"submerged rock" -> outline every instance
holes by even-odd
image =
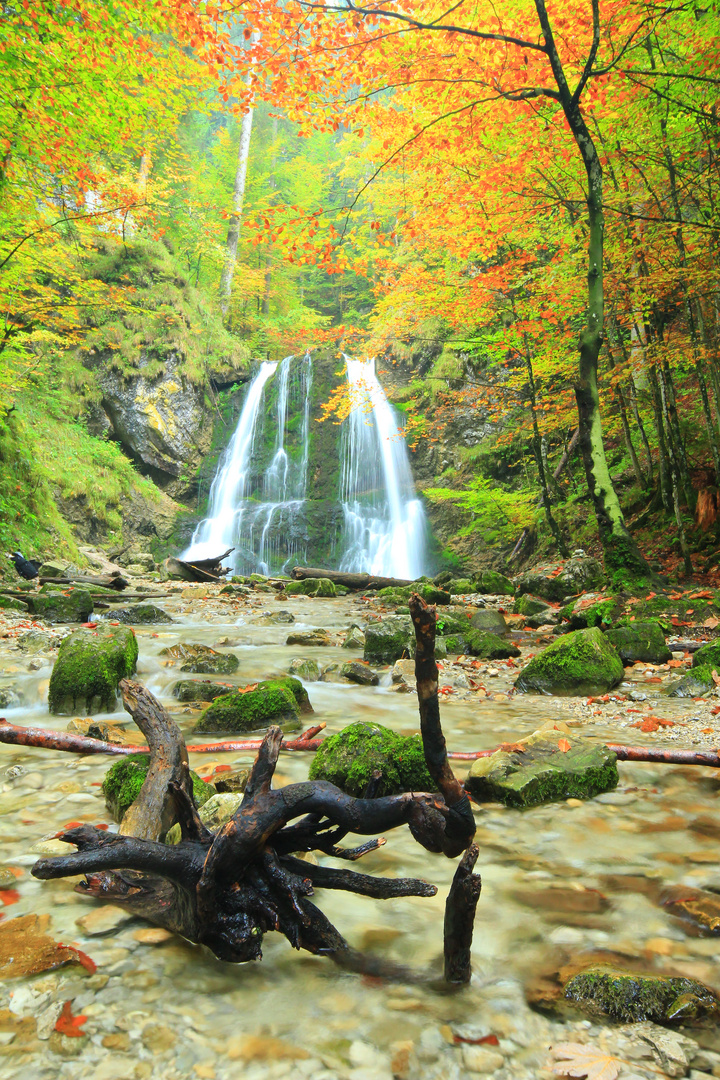
[[[278,722],[289,731],[300,727],[299,712],[313,712],[307,693],[298,679],[288,677],[261,682],[252,687],[230,692],[215,699],[201,715],[196,729],[197,733],[212,732],[234,732],[258,730]]]
[[[660,903],[669,914],[681,920],[689,932],[704,936],[720,936],[720,894],[682,885],[669,887],[661,894]]]
[[[664,634],[657,620],[634,623],[607,630],[605,635],[607,640],[615,647],[624,665],[630,665],[636,662],[662,664],[672,659],[672,654],[665,641]]]
[[[169,624],[175,622],[166,612],[154,604],[146,602],[124,608],[116,609],[111,612],[111,617],[123,623],[132,624]]]
[[[213,701],[218,697],[229,693],[233,689],[231,685],[204,680],[181,680],[174,684],[171,690],[172,696],[177,700],[184,703],[200,701],[207,702]]]
[[[465,786],[475,800],[482,802],[494,801],[519,808],[572,798],[586,799],[614,788],[618,782],[616,755],[605,746],[574,736],[568,738],[556,732],[539,731],[517,744],[517,749],[496,751],[493,755],[473,761]]]
[[[563,695],[583,695],[607,692],[623,679],[623,666],[618,653],[600,630],[595,627],[564,634],[530,661],[523,670],[515,683],[515,688],[523,692]]]
[[[179,644],[162,649],[160,655],[185,661],[180,668],[181,672],[204,674],[232,674],[239,668],[239,662],[236,655],[220,653],[208,646],[200,644]]]
[[[85,588],[68,586],[62,587],[47,584],[42,586],[41,590],[28,596],[28,601],[34,614],[47,622],[54,623],[82,623],[88,620],[94,609],[93,598]]]
[[[656,975],[632,973],[598,965],[575,975],[565,984],[564,997],[592,1014],[604,1016],[616,1021],[631,1022],[680,1023],[703,1018],[720,1018],[720,1002],[712,990],[695,980],[686,978],[667,978]]]
[[[102,789],[108,810],[116,821],[120,822],[125,813],[138,796],[148,772],[150,761],[150,754],[134,754],[122,758],[114,763],[106,774],[102,784]],[[202,806],[215,792],[214,786],[203,781],[195,772],[191,771],[194,798],[197,806]]]
[[[296,631],[290,634],[286,640],[286,645],[315,646],[329,646],[332,644],[330,636],[327,631],[321,628],[315,628],[305,631]]]
[[[19,707],[23,704],[23,700],[19,693],[14,688],[6,686],[7,687],[0,687],[0,708],[5,709],[9,709]]]
[[[49,686],[49,709],[53,715],[67,715],[79,712],[87,714],[114,710],[116,706],[116,692],[119,680],[134,673],[138,655],[138,645],[133,631],[125,627],[112,627],[99,624],[96,630],[79,629],[62,642],[51,676]]]
[[[374,671],[364,664],[359,662],[349,662],[341,665],[340,670],[340,674],[343,679],[361,685],[370,685],[375,686],[379,684],[379,676]]]
[[[409,616],[385,616],[381,621],[369,623],[366,628],[365,636],[364,659],[372,664],[392,664],[401,657],[414,655],[415,645],[415,635],[412,621]]]
[[[53,649],[59,645],[60,641],[53,634],[37,630],[33,630],[20,635],[16,640],[17,645],[22,651],[27,652],[32,655]]]
[[[336,596],[337,592],[335,584],[329,579],[325,578],[307,578],[299,581],[292,580],[284,584],[284,591],[289,595],[305,595],[320,598],[331,598]]]
[[[320,671],[319,666],[315,660],[304,658],[295,658],[290,662],[289,673],[291,675],[309,682],[317,682],[320,678]]]
[[[406,791],[433,791],[435,787],[427,770],[422,743],[419,735],[402,736],[378,724],[358,722],[346,727],[339,733],[323,740],[310,765],[309,778],[329,781],[349,794],[362,797],[376,769],[382,774],[382,789],[378,794],[395,794]]]

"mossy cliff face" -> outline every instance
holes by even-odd
[[[138,655],[138,645],[133,631],[126,627],[107,627],[100,625],[97,630],[79,629],[62,642],[50,679],[49,692],[49,709],[53,715],[69,715],[79,712],[87,714],[114,710],[117,702],[116,691],[120,679],[134,674]]]
[[[566,999],[575,1003],[590,1013],[626,1023],[649,1021],[661,1024],[678,1023],[706,1019],[717,1021],[720,1017],[720,1002],[711,989],[689,978],[665,978],[653,975],[641,975],[598,966],[575,975],[566,984],[564,994]]]
[[[407,791],[433,791],[435,787],[428,773],[420,736],[402,736],[380,725],[360,722],[348,726],[339,733],[323,740],[310,766],[309,778],[329,781],[353,796],[362,797],[376,769],[382,774],[382,790],[379,794],[395,794]]]
[[[560,637],[543,651],[530,660],[516,681],[515,687],[522,692],[552,694],[568,696],[604,693],[619,683],[623,677],[623,665],[617,652],[601,631],[596,627],[572,632]]]
[[[124,757],[114,763],[106,774],[102,784],[102,790],[105,797],[107,808],[117,822],[121,821],[125,813],[138,797],[149,769],[150,754],[137,754]],[[199,808],[216,792],[214,786],[204,782],[195,772],[191,771],[190,775],[192,780],[194,800]]]

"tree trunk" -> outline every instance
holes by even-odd
[[[663,420],[663,412],[660,392],[655,370],[651,368],[648,375],[653,395],[653,404],[658,440],[659,462],[658,460],[661,497],[664,509],[669,513],[673,511],[670,472],[667,445]]]

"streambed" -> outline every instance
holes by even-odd
[[[234,967],[219,963],[205,950],[172,937],[156,943],[141,919],[124,919],[100,937],[76,923],[100,906],[74,893],[72,879],[38,883],[28,872],[38,855],[66,847],[49,838],[69,821],[110,822],[99,787],[110,760],[0,745],[0,823],[3,914],[48,913],[54,939],[76,944],[98,964],[94,976],[73,965],[29,979],[0,983],[0,1074],[4,1077],[187,1077],[256,1080],[302,1075],[319,1080],[379,1080],[487,1075],[522,1080],[544,1075],[551,1044],[587,1041],[626,1060],[621,1077],[658,1076],[658,1061],[628,1027],[607,1026],[576,1017],[561,1022],[528,1007],[525,988],[537,973],[585,949],[611,949],[719,988],[718,938],[693,938],[643,891],[622,888],[622,876],[720,890],[718,775],[707,768],[621,763],[619,788],[587,802],[571,801],[518,812],[494,804],[475,808],[483,887],[475,928],[472,986],[456,994],[441,993],[417,984],[386,984],[337,971],[329,961],[294,952],[280,935],[266,936],[262,963]],[[610,741],[658,745],[716,745],[720,727],[708,702],[658,700],[665,672],[635,668],[617,693],[639,699],[606,702],[507,695],[518,667],[501,663],[442,667],[442,718],[449,749],[473,750],[520,739],[550,720]],[[161,603],[176,625],[136,628],[140,647],[138,678],[170,708],[189,741],[197,712],[174,701],[169,690],[180,674],[159,652],[179,640],[232,650],[241,661],[237,675],[222,680],[242,684],[285,671],[295,656],[312,656],[321,664],[340,659],[338,648],[285,646],[288,625],[263,625],[262,611],[291,610],[294,630],[323,625],[332,635],[374,610],[358,598],[277,600],[264,592],[247,598],[185,598],[179,588]],[[377,901],[343,893],[318,893],[319,905],[354,947],[376,951],[419,970],[440,969],[443,908],[455,863],[419,848],[407,830],[395,830],[384,847],[362,859],[364,872],[426,878],[439,886],[437,897]],[[388,674],[379,687],[307,683],[316,716],[330,734],[357,720],[376,720],[404,734],[418,730],[416,695],[394,691]],[[0,643],[0,680],[18,684],[27,704],[7,714],[14,723],[65,729],[68,719],[48,716],[46,698],[52,655],[22,653],[15,644],[15,621],[7,619]],[[56,1001],[87,1017],[84,1039],[52,1034],[36,1023]],[[720,1037],[709,1029],[684,1032],[704,1047],[692,1069],[720,1075]],[[276,775],[278,784],[307,778],[309,755],[283,754]],[[204,772],[217,763],[249,765],[252,754],[192,755],[191,766]],[[672,719],[677,725],[650,734],[630,727],[649,715]],[[537,635],[517,637],[525,654],[541,647]],[[465,688],[469,675],[483,690]],[[9,890],[6,869],[18,875]],[[127,713],[103,717],[125,723]]]

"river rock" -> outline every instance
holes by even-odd
[[[585,799],[614,788],[618,782],[616,755],[605,746],[580,737],[562,735],[555,731],[539,731],[517,743],[518,750],[499,750],[490,756],[473,762],[465,785],[473,798],[480,802],[496,801],[518,808],[573,798]]]
[[[470,620],[470,625],[474,628],[485,633],[500,635],[504,635],[508,633],[508,626],[504,617],[500,611],[490,608],[476,610]]]
[[[360,685],[375,686],[379,684],[379,675],[364,664],[359,662],[349,662],[341,665],[340,672],[341,676],[346,680]]]
[[[463,653],[473,655],[488,660],[508,659],[520,656],[520,650],[512,643],[501,640],[500,636],[494,633],[487,633],[468,626],[462,635],[449,635],[444,639],[449,652],[459,654]]]
[[[67,728],[68,732],[82,735],[118,745],[136,745],[138,741],[137,734],[133,736],[124,728],[103,720],[93,720],[89,718],[75,718],[68,723]]]
[[[289,625],[295,623],[295,617],[291,612],[284,610],[273,612],[263,611],[257,618],[253,619],[253,624],[266,626],[279,625]]]
[[[133,674],[137,664],[138,644],[131,628],[105,626],[99,623],[96,630],[79,629],[62,641],[52,672],[49,685],[49,709],[53,715],[71,715],[78,712],[86,714],[114,710],[116,706],[116,691],[120,679]]]
[[[400,735],[378,724],[358,722],[346,727],[340,732],[323,740],[310,766],[309,779],[327,780],[353,796],[362,797],[375,769],[382,773],[381,789],[377,794],[394,794],[406,791],[433,791],[435,787],[427,770],[422,742],[419,735],[409,736]]]
[[[716,688],[712,675],[712,670],[708,665],[692,669],[678,680],[669,684],[665,691],[668,697],[691,698],[697,698],[705,696]]]
[[[123,757],[114,763],[106,774],[102,784],[102,790],[108,810],[116,821],[121,822],[127,810],[137,798],[149,770],[150,754],[135,754]],[[194,801],[199,808],[216,792],[214,786],[203,781],[195,772],[191,771]]]
[[[180,672],[207,674],[232,674],[239,668],[238,657],[233,654],[224,654],[202,644],[188,644],[180,643],[162,650],[160,655],[185,661],[180,668]]]
[[[359,650],[364,650],[366,637],[364,631],[354,623],[347,630],[341,647],[351,649]]]
[[[475,591],[483,594],[492,595],[507,595],[512,596],[515,592],[515,587],[512,580],[504,575],[495,571],[485,571],[478,577]]]
[[[71,561],[60,558],[51,558],[42,562],[38,570],[38,577],[61,577],[65,575],[69,572],[76,572],[77,568]]]
[[[37,630],[33,630],[20,635],[16,640],[18,647],[23,651],[33,655],[42,652],[51,650],[59,645],[60,639],[49,633]]]
[[[598,965],[574,975],[566,984],[564,990],[565,998],[592,1014],[607,1017],[614,1021],[630,1022],[681,1023],[703,1018],[720,1019],[720,1001],[712,991],[701,983],[689,978],[669,978],[651,974],[638,974]]]
[[[636,662],[662,664],[672,659],[672,654],[665,641],[664,634],[657,620],[656,621],[636,622],[605,631],[606,638],[616,649],[624,665],[630,665]]]
[[[532,659],[523,670],[515,683],[515,688],[523,692],[563,695],[582,695],[604,693],[619,683],[623,676],[623,666],[618,653],[600,630],[595,627],[564,634]]]
[[[0,594],[0,609],[7,611],[11,611],[27,613],[30,609],[29,604],[24,601],[13,597]]]
[[[560,601],[573,594],[595,590],[602,586],[604,579],[603,569],[599,561],[584,554],[577,554],[564,562],[533,568],[514,578],[516,589],[519,594],[530,593],[554,601]]]
[[[517,614],[528,616],[536,615],[540,613],[553,611],[551,605],[544,599],[526,592],[516,600],[513,611]]]
[[[170,624],[175,621],[163,610],[154,604],[148,602],[132,605],[126,608],[114,609],[111,613],[112,618],[122,623],[146,625],[157,624]]]
[[[415,648],[415,635],[412,621],[409,616],[385,616],[381,621],[369,623],[366,628],[365,636],[364,659],[371,664],[392,664],[403,656],[413,656]]]
[[[105,904],[101,906],[96,906],[86,914],[75,920],[77,926],[88,936],[103,936],[111,933],[134,917],[132,912],[111,904]]]
[[[588,592],[563,607],[559,614],[562,619],[567,621],[571,630],[580,629],[595,626],[605,629],[613,624],[622,610],[624,601],[623,597],[610,596],[602,592]]]
[[[296,684],[306,694],[299,680],[289,678],[273,680],[258,683],[255,688],[235,691],[216,698],[201,715],[196,729],[197,733],[218,732],[240,732],[258,730],[278,722],[287,730],[293,730],[300,727],[299,715],[300,709],[292,684]]]
[[[296,631],[290,634],[286,640],[286,645],[315,646],[328,646],[332,644],[330,636],[327,631],[321,628],[314,628],[306,631]]]
[[[308,578],[297,581],[293,580],[286,582],[284,586],[285,592],[289,595],[305,595],[313,597],[318,597],[331,598],[337,596],[336,586],[331,580],[324,578]]]
[[[92,597],[86,588],[69,586],[61,588],[56,585],[45,584],[38,593],[28,594],[28,602],[34,615],[49,623],[80,623],[87,622],[94,609]]]
[[[445,605],[451,603],[451,596],[449,592],[430,583],[424,582],[417,582],[406,586],[393,586],[380,589],[377,594],[387,605],[400,604],[406,604],[414,593],[420,596],[426,603],[431,604]]]
[[[320,680],[320,671],[319,666],[315,660],[306,658],[296,658],[291,661],[289,669],[289,674],[305,681],[314,682]]]
[[[242,791],[234,792],[218,793],[210,796],[198,810],[198,815],[201,821],[210,831],[215,832],[221,828],[230,820],[241,804],[243,799]],[[166,844],[174,845],[181,841],[181,830],[179,824],[175,824],[167,833],[165,839]]]
[[[23,703],[23,700],[19,693],[13,688],[8,686],[0,687],[0,709],[8,709],[20,707]]]
[[[220,696],[228,694],[234,688],[226,683],[219,683],[208,680],[180,680],[172,686],[171,695],[177,700],[184,703],[200,701],[205,702],[211,702]]]
[[[693,654],[693,658],[692,669],[706,667],[712,670],[714,667],[720,675],[720,640],[716,640],[704,645]]]
[[[471,579],[461,578],[453,579],[447,582],[436,582],[436,584],[443,584],[446,590],[451,596],[472,594],[480,591]]]
[[[682,885],[680,886],[671,886],[660,895],[660,903],[667,913],[681,920],[690,932],[699,932],[701,936],[720,936],[720,894]]]

